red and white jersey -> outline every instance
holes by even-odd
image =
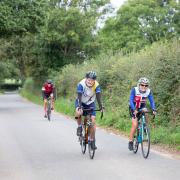
[[[148,96],[150,95],[150,89],[147,89],[145,93],[142,93],[140,92],[138,87],[135,87],[135,92],[134,103],[136,104],[136,108],[140,108],[141,106],[141,104],[145,104]]]

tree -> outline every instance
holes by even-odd
[[[108,0],[99,1],[97,0],[86,1],[80,0],[76,0],[74,1],[50,1],[53,8],[51,10],[45,31],[43,32],[44,46],[47,59],[47,64],[52,68],[57,68],[61,67],[66,64],[71,63],[75,63],[80,62],[91,55],[95,54],[96,50],[96,43],[94,38],[93,31],[95,29],[98,17],[104,12],[100,12],[98,9],[106,3],[110,1]]]
[[[44,24],[44,20],[46,16],[46,12],[45,12],[47,5],[47,0],[15,0],[11,1],[7,0],[2,0],[0,3],[0,36],[10,36],[15,34],[16,35],[21,35],[28,32],[33,33],[35,33],[39,31],[39,27],[43,25]]]
[[[45,24],[45,20],[47,15],[46,10],[47,10],[48,0],[16,0],[12,1],[6,0],[4,0],[0,2],[0,37],[6,38],[7,41],[11,42],[11,45],[7,47],[7,51],[10,51],[9,55],[7,52],[7,59],[12,61],[11,63],[13,65],[15,61],[17,67],[20,71],[20,78],[24,81],[26,74],[26,67],[25,69],[26,60],[23,56],[23,51],[25,48],[23,45],[23,40],[27,34],[34,34],[40,32],[40,27],[41,27]]]
[[[165,1],[161,0],[129,0],[118,10],[117,15],[115,19],[112,18],[108,20],[105,26],[99,33],[99,43],[102,44],[102,48],[109,49],[116,51],[122,48],[125,52],[127,51],[138,50],[146,45],[162,39],[170,39],[175,36],[179,36],[179,28],[177,20],[179,16],[179,8],[178,3],[174,0]]]

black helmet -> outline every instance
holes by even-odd
[[[48,84],[52,84],[52,81],[53,80],[49,79],[46,81]]]
[[[86,73],[86,78],[90,78],[91,79],[96,80],[96,76],[97,78],[96,72],[92,71],[90,71]]]

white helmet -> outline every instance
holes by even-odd
[[[149,85],[150,82],[149,81],[146,77],[141,77],[138,81],[137,87],[138,85],[138,88],[141,83],[148,85]]]

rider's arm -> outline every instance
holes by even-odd
[[[78,105],[81,109],[82,105],[82,93],[78,93]]]
[[[41,90],[44,91],[45,91],[45,87],[43,86]]]
[[[57,99],[57,95],[56,88],[53,84],[53,96],[55,100]]]
[[[96,96],[98,104],[100,109],[104,108],[103,107],[101,99],[101,93],[96,93]]]
[[[42,97],[44,100],[44,96],[45,88],[43,84],[41,91],[42,93]]]
[[[97,86],[96,91],[96,96],[99,107],[101,110],[103,108],[101,96],[101,91],[100,86]]]
[[[82,105],[82,98],[83,90],[83,86],[80,84],[78,84],[77,88],[77,92],[78,98],[77,96],[78,102],[78,106],[81,107]]]
[[[135,88],[132,88],[131,91],[129,100],[129,104],[131,109],[134,110],[136,109],[134,104],[135,92]]]
[[[156,108],[155,105],[154,99],[152,93],[151,91],[148,97],[150,104],[152,110],[155,111]]]

